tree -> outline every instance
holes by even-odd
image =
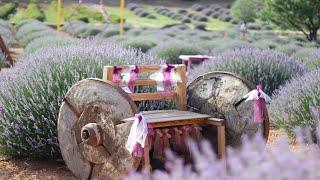
[[[231,9],[231,13],[234,20],[239,21],[241,20],[245,22],[252,22],[257,18],[259,10],[259,4],[257,0],[236,0],[232,6]]]
[[[317,41],[317,33],[320,27],[320,0],[264,0],[265,5],[264,16],[266,18],[272,22],[283,27],[300,31],[304,34],[309,41]]]

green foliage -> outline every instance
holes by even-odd
[[[27,19],[36,19],[40,21],[44,21],[45,20],[45,16],[43,12],[38,6],[38,5],[34,3],[30,3],[26,9],[24,13],[24,18]]]
[[[124,41],[125,47],[128,47],[140,49],[142,52],[146,52],[150,49],[157,45],[158,44],[154,41],[156,40],[146,39],[138,38],[134,38],[132,39],[131,39]]]
[[[76,13],[73,15],[71,19],[85,22],[104,22],[104,20],[103,16],[100,12],[92,10],[86,7],[82,6],[78,4],[73,4],[72,7]]]
[[[0,18],[3,19],[7,19],[9,15],[15,12],[17,7],[17,4],[15,3],[8,3],[0,7]]]
[[[317,41],[317,33],[320,26],[320,17],[319,13],[320,5],[320,1],[310,0],[264,0],[266,7],[264,13],[264,17],[269,20],[280,26],[285,28],[294,29],[302,32],[306,36],[309,41]]]
[[[258,16],[259,9],[258,2],[257,0],[236,0],[232,6],[231,9],[231,13],[234,20],[235,21],[243,20],[244,21],[249,22],[253,22]]]
[[[191,44],[188,44],[183,42],[179,42],[173,41],[175,42],[167,42],[159,45],[151,49],[150,52],[151,54],[156,56],[160,58],[162,58],[166,60],[166,63],[177,64],[181,63],[181,61],[179,58],[180,55],[193,55],[202,54],[202,51]]]

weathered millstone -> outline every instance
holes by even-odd
[[[86,79],[80,81],[70,88],[66,95],[61,107],[58,120],[58,136],[61,152],[64,160],[67,166],[78,179],[90,179],[98,177],[101,179],[105,178],[110,179],[116,179],[127,170],[132,167],[133,162],[130,153],[125,149],[124,145],[132,123],[121,123],[119,120],[133,116],[136,112],[136,106],[130,98],[120,87],[116,86],[111,83],[96,79]]]
[[[251,136],[258,132],[264,133],[262,134],[267,140],[269,129],[269,121],[268,116],[266,116],[263,124],[255,124],[253,121],[253,117],[252,102],[244,102],[242,97],[255,88],[253,85],[242,77],[231,73],[223,72],[213,72],[200,76],[188,85],[188,103],[189,109],[200,113],[212,115],[213,117],[226,119],[226,126],[227,144],[234,146],[241,144],[241,138],[244,134]],[[215,133],[209,132],[213,129],[204,129],[203,133],[205,137],[214,138]],[[267,111],[265,108],[266,114],[267,115]]]

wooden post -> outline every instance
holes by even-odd
[[[61,14],[62,10],[61,12],[62,6],[62,2],[61,1],[63,0],[57,0],[57,8],[56,23],[57,31],[60,31],[61,21]]]
[[[120,0],[120,35],[123,36],[124,34],[124,22],[125,8],[125,0]]]
[[[218,152],[219,158],[223,159],[225,158],[226,150],[225,129],[225,125],[224,123],[222,124],[218,126],[217,125],[218,133]]]
[[[179,110],[186,110],[187,101],[186,98],[186,85],[187,81],[186,74],[186,69],[184,64],[180,64],[182,65],[178,65],[176,68],[177,73],[180,75],[181,81],[182,82],[178,82],[177,93],[178,101],[177,101],[179,104]]]
[[[6,57],[6,58],[9,62],[9,65],[12,66],[13,64],[13,60],[10,54],[9,48],[8,48],[3,39],[1,35],[0,36],[0,47],[2,51]]]
[[[113,76],[113,72],[114,68],[113,66],[104,66],[103,73],[103,80],[106,81],[112,81]]]

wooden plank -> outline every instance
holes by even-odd
[[[140,78],[142,79],[137,79],[135,82],[134,86],[144,86],[153,85],[157,85],[157,82],[154,80],[146,78]],[[124,85],[120,82],[122,81],[117,81],[119,82],[114,82],[120,86],[122,86]]]
[[[209,115],[199,114],[183,113],[160,113],[162,114],[157,114],[145,115],[145,118],[149,120],[158,119],[160,121],[164,118],[181,119],[190,119],[195,118],[193,119],[203,118],[207,118],[211,117]]]
[[[170,99],[172,99],[176,98],[177,94],[176,93],[172,93],[172,95],[165,96],[160,93],[130,93],[132,94],[128,94],[134,102],[135,101],[152,100]]]
[[[113,66],[104,66],[103,73],[103,80],[106,81],[112,81],[113,76],[113,72],[114,68]]]
[[[142,113],[146,119],[151,120],[157,119],[160,121],[164,118],[170,118],[179,120],[180,119],[188,119],[195,118],[193,119],[205,118],[209,118],[210,116],[205,114],[201,114],[188,111],[170,110],[159,110],[155,111],[146,111],[142,112]],[[126,122],[135,120],[134,119],[134,117],[130,117],[123,120],[121,120]]]
[[[207,118],[202,118],[204,119],[198,119],[182,120],[170,121],[154,122],[150,122],[153,128],[169,127],[180,126],[185,126],[190,125],[201,126],[208,125],[205,122]]]
[[[10,54],[9,48],[8,48],[3,39],[1,35],[0,36],[0,46],[2,50],[2,51],[6,57],[6,58],[9,62],[9,65],[12,66],[13,64],[13,60]]]
[[[186,73],[186,68],[184,64],[180,64],[176,66],[176,71],[179,75],[181,79],[181,82],[178,83],[177,92],[178,96],[177,98],[179,106],[179,110],[186,110],[187,101],[186,98],[186,80],[187,82]]]
[[[207,120],[207,124],[214,125],[218,126],[225,125],[225,120],[224,119],[214,118],[210,118],[208,119]]]

